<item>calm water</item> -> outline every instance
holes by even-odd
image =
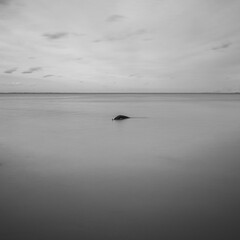
[[[240,199],[240,95],[149,95],[134,94],[120,95],[114,94],[70,95],[52,94],[48,95],[15,94],[0,96],[0,240],[37,240],[60,239],[75,240],[102,239],[106,240],[213,239],[238,239],[240,215],[239,209]],[[116,114],[123,114],[135,117],[121,122],[111,121]]]

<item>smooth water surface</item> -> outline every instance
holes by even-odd
[[[0,240],[11,240],[86,239],[122,240],[197,239],[238,239],[240,192],[240,96],[235,94],[230,95],[186,94],[53,94],[1,94],[0,99]],[[111,121],[117,114],[125,114],[134,118],[122,121]]]

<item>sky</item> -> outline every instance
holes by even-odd
[[[240,0],[234,0],[0,0],[0,92],[233,92],[240,91]]]

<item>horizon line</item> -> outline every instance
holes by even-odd
[[[0,92],[0,94],[240,94],[240,92],[238,91],[234,92]]]

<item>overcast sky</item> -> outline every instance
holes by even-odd
[[[235,0],[0,0],[0,92],[16,91],[81,92],[193,92],[211,91],[224,92],[240,90],[240,0]]]

